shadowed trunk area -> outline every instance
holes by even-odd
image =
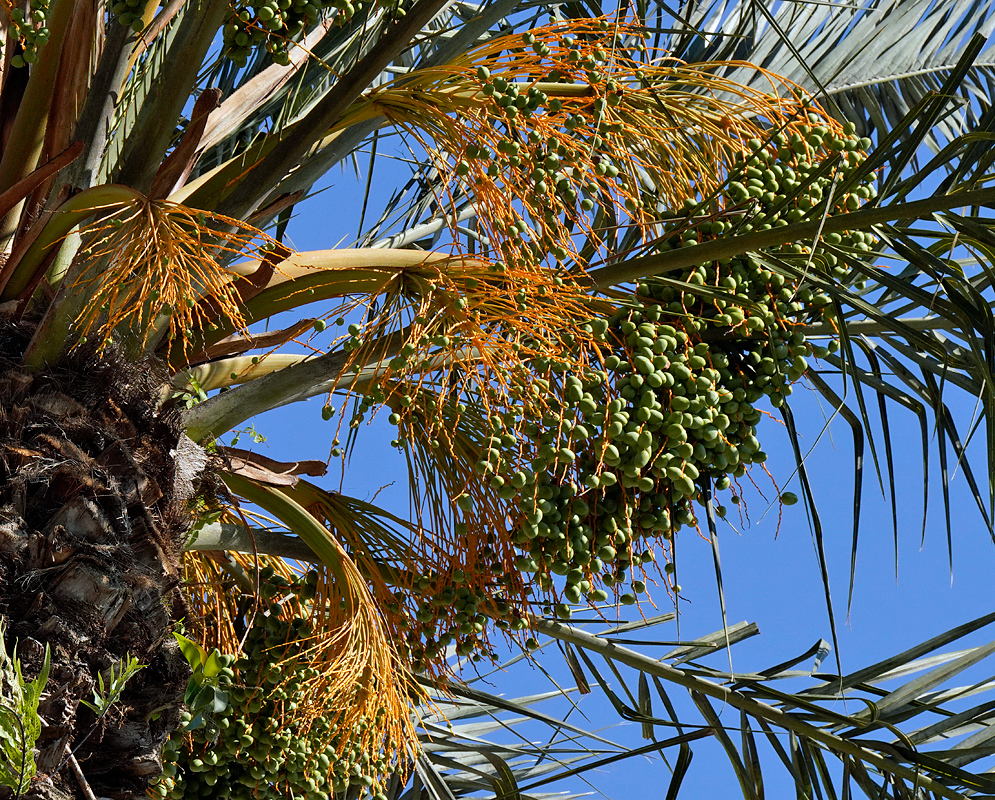
[[[26,798],[84,797],[67,759],[72,751],[96,797],[127,798],[144,796],[150,780],[161,773],[161,748],[178,719],[189,669],[171,633],[174,621],[183,617],[178,562],[190,517],[188,509],[207,458],[182,432],[175,416],[158,409],[159,372],[152,363],[130,364],[112,355],[76,355],[50,371],[28,375],[17,367],[30,333],[29,327],[0,321],[0,614],[7,624],[7,653],[15,646],[28,680],[41,669],[46,645],[51,648],[51,672],[39,709],[43,727],[37,746],[37,773]],[[99,720],[80,700],[92,700],[99,673],[107,683],[111,668],[130,655],[145,665],[128,683],[120,700]],[[0,788],[0,800],[12,795]]]

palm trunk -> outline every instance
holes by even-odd
[[[161,773],[161,747],[177,723],[189,669],[170,631],[182,614],[178,565],[196,481],[205,463],[203,452],[183,436],[175,418],[157,408],[157,381],[149,364],[131,365],[107,356],[77,356],[55,370],[30,375],[18,369],[18,359],[28,341],[30,329],[0,321],[0,615],[6,623],[8,654],[15,645],[27,679],[40,670],[47,645],[51,651],[51,673],[39,709],[43,727],[37,746],[37,773],[25,798],[82,797],[85,782],[97,797],[128,798],[144,796],[150,780]],[[92,701],[97,679],[130,655],[145,665],[128,683],[120,699],[100,719],[80,701]],[[67,762],[71,752],[86,779],[78,778]]]

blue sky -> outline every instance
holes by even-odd
[[[953,577],[949,571],[935,435],[931,443],[929,514],[922,544],[922,461],[918,421],[906,410],[890,404],[899,522],[897,578],[890,502],[881,495],[868,450],[852,608],[847,615],[853,516],[853,450],[849,427],[838,417],[825,429],[831,410],[800,385],[791,397],[805,452],[814,447],[807,461],[823,525],[843,671],[850,672],[991,610],[991,577],[995,572],[995,549],[959,469],[952,479]],[[756,474],[766,499],[755,489],[744,494],[750,519],[741,523],[728,503],[734,526],[720,526],[720,550],[728,622],[756,621],[761,634],[734,647],[732,661],[735,671],[757,671],[799,654],[821,639],[832,639],[810,525],[803,504],[782,508],[770,502],[776,495],[766,475]],[[327,177],[327,190],[299,205],[288,233],[298,250],[329,248],[356,238],[365,180],[344,169]],[[408,513],[404,457],[388,446],[392,430],[381,418],[362,428],[359,442],[342,478],[343,492],[377,502],[400,516]],[[683,597],[679,638],[690,639],[722,628],[711,547],[691,530],[679,536],[678,561]],[[273,411],[256,420],[256,429],[268,439],[257,449],[274,459],[327,458],[335,426],[322,422],[318,399]],[[612,798],[662,798],[670,774],[659,759],[639,758],[587,776],[598,790]],[[696,755],[681,798],[735,797],[739,791],[725,756],[715,744],[705,741],[693,745]],[[781,485],[801,495],[786,431],[777,420],[766,419],[758,432],[770,459],[766,465]],[[492,677],[490,690],[515,696],[548,690],[548,679],[524,663],[507,674]],[[376,219],[389,193],[407,178],[407,168],[379,157],[366,220]],[[597,690],[580,704],[594,727],[619,724],[618,717]],[[768,797],[793,792],[783,769],[769,760]],[[949,389],[954,416],[966,428],[975,408],[972,399]],[[627,723],[605,735],[639,746],[639,726]],[[677,626],[673,621],[645,633],[646,638],[678,640]],[[564,683],[571,678],[553,648],[544,664]],[[674,610],[665,591],[655,592],[660,611]],[[334,461],[325,485],[338,489],[340,475]],[[984,462],[980,438],[970,447],[980,470]],[[705,663],[728,669],[728,657],[720,652]],[[574,791],[590,790],[575,779],[562,787]],[[835,671],[834,653],[824,661],[824,669]],[[723,719],[738,723],[738,715],[728,708]],[[660,655],[668,648],[646,647],[644,653]],[[880,428],[875,424],[876,444],[883,453]],[[359,155],[360,171],[365,170],[366,157]],[[870,399],[872,417],[876,417],[876,401]]]

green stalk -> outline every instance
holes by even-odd
[[[344,560],[348,558],[342,547],[325,527],[305,509],[279,490],[259,484],[232,473],[220,473],[221,478],[231,491],[259,507],[279,520],[302,540],[328,568],[345,593],[352,583],[343,567]]]
[[[114,112],[119,99],[123,96],[125,83],[131,70],[130,55],[138,36],[129,28],[116,24],[111,26],[105,39],[102,51],[74,131],[74,139],[87,144],[84,156],[63,172],[63,180],[76,188],[85,189],[96,183],[103,157],[109,140]]]
[[[348,354],[342,351],[333,352],[299,363],[217,395],[183,412],[183,423],[189,437],[197,442],[215,438],[261,412],[292,402],[305,399],[325,390],[316,388],[339,377],[346,364]]]
[[[185,547],[186,550],[201,551],[215,551],[220,550],[247,553],[255,553],[278,556],[282,558],[313,563],[320,561],[311,548],[301,538],[262,529],[249,528],[240,524],[214,522],[198,530],[196,538]]]
[[[64,39],[75,8],[76,0],[53,0],[50,6],[48,19],[49,39],[42,49],[39,62],[30,67],[29,79],[8,138],[8,144],[0,161],[0,192],[5,191],[32,172],[38,165],[43,149],[56,78],[60,65]],[[23,200],[0,220],[0,251],[9,253],[23,207]]]
[[[154,176],[172,140],[175,121],[179,119],[213,40],[230,12],[228,3],[217,0],[189,0],[183,10],[178,29],[167,53],[163,67],[151,85],[134,124],[128,135],[118,162],[121,166],[116,181],[148,192]]]
[[[216,522],[205,526],[197,531],[197,536],[184,547],[188,551],[223,551],[277,556],[284,559],[316,564],[324,563],[311,547],[300,537],[264,529],[247,527],[240,524]],[[357,558],[356,566],[366,579],[372,581],[374,569],[378,579],[384,580],[385,576],[395,585],[402,585],[413,578],[405,572],[403,576],[397,568],[375,562],[367,553],[365,558]]]
[[[995,204],[995,186],[983,189],[952,193],[913,202],[898,203],[829,216],[824,220],[817,219],[739,236],[721,238],[698,245],[620,262],[590,271],[588,276],[595,288],[602,289],[656,275],[683,269],[703,263],[736,257],[745,253],[796,242],[813,240],[819,235],[856,230],[867,230],[873,226],[905,219],[918,219],[936,213],[967,206],[989,206]]]
[[[141,195],[128,187],[112,184],[90,188],[77,194],[60,206],[45,225],[42,231],[20,259],[10,279],[0,294],[0,302],[16,299],[24,291],[51,248],[59,246],[74,228],[96,212],[113,210],[132,202],[143,199]]]
[[[217,394],[183,412],[183,423],[189,437],[198,443],[220,435],[262,412],[328,392],[333,382],[340,378],[350,354],[340,349],[290,366],[222,393]],[[389,358],[400,350],[404,337],[400,332],[386,337],[372,347],[367,359],[373,362],[382,358]],[[351,378],[343,380],[344,385],[351,385]]]
[[[82,243],[78,225],[74,227],[64,238],[63,243],[54,262],[46,274],[48,285],[54,290],[58,290],[71,265]]]
[[[18,297],[17,288],[27,286],[35,270],[40,268],[48,250],[61,244],[72,229],[97,212],[108,212],[145,198],[129,187],[112,184],[89,188],[74,196],[60,207],[47,223],[41,233],[24,254],[1,298]],[[89,299],[86,290],[76,288],[85,270],[93,266],[84,259],[77,259],[65,274],[55,299],[49,306],[44,318],[36,330],[23,358],[23,365],[30,370],[36,370],[55,360],[77,342],[79,331],[72,331],[75,321]]]
[[[309,354],[270,353],[264,356],[237,356],[201,364],[178,373],[173,379],[173,384],[177,389],[188,390],[198,388],[205,392],[258,380],[262,377],[302,362],[313,357]]]

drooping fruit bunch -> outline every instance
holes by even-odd
[[[236,66],[243,68],[254,51],[264,47],[275,63],[285,65],[290,63],[289,50],[302,34],[334,10],[339,24],[346,24],[353,16],[364,0],[251,0],[233,4],[233,13],[222,30],[225,52]]]
[[[20,44],[22,51],[11,58],[11,65],[16,68],[23,67],[27,64],[38,63],[38,49],[46,44],[50,35],[47,23],[50,0],[38,0],[38,2],[32,2],[26,13],[23,8],[12,8],[9,13],[13,36]]]
[[[163,751],[164,772],[151,789],[156,796],[177,800],[222,794],[233,800],[257,800],[307,796],[326,800],[332,795],[352,790],[350,796],[381,798],[377,783],[390,775],[396,766],[364,745],[364,722],[358,722],[354,729],[340,731],[332,717],[319,716],[307,725],[284,726],[285,720],[299,718],[297,706],[307,694],[302,687],[320,677],[309,654],[310,620],[301,611],[315,594],[319,574],[313,571],[291,583],[268,567],[260,571],[262,607],[256,609],[246,637],[242,655],[231,663],[227,707],[208,714],[182,716],[184,726],[173,734]],[[299,611],[290,615],[281,608],[289,603]]]
[[[455,653],[460,657],[470,656],[476,661],[496,657],[487,635],[489,626],[493,624],[500,630],[521,630],[528,626],[513,599],[516,582],[507,572],[502,559],[495,549],[496,537],[492,534],[489,542],[477,548],[477,567],[495,582],[489,586],[482,586],[460,569],[444,572],[434,570],[420,577],[409,590],[415,611],[402,650],[408,653],[416,671],[443,657],[448,646],[453,645]],[[457,523],[457,528],[466,531],[466,523]]]
[[[523,571],[538,573],[538,588],[552,590],[554,574],[566,576],[558,613],[566,617],[582,596],[593,602],[607,600],[610,587],[622,603],[633,603],[646,584],[637,568],[655,559],[652,539],[668,540],[683,526],[698,524],[692,501],[701,500],[704,485],[723,491],[752,464],[767,460],[757,437],[761,398],[779,408],[808,367],[807,356],[822,356],[836,347],[813,348],[799,323],[831,318],[831,298],[805,280],[794,280],[764,265],[762,254],[702,264],[666,278],[645,280],[609,320],[592,320],[587,328],[606,345],[602,362],[578,373],[561,362],[539,359],[531,365],[543,377],[534,384],[551,397],[545,417],[497,432],[484,442],[478,469],[504,497],[517,497],[521,516],[511,538],[522,552],[515,565]],[[684,216],[667,215],[674,233],[664,237],[664,248],[688,247],[729,234],[737,205],[750,219],[738,221],[741,228],[761,230],[823,212],[819,202],[827,200],[830,213],[854,207],[874,192],[866,179],[850,192],[830,198],[830,192],[862,163],[864,142],[836,127],[802,124],[766,144],[756,139],[732,176],[725,201],[685,205]],[[831,270],[837,279],[846,274],[834,252],[870,249],[863,233],[832,235],[812,253],[802,245],[785,246],[766,255],[810,269],[809,275]],[[813,177],[821,162],[840,153],[839,172]],[[519,453],[532,455],[525,465]]]

